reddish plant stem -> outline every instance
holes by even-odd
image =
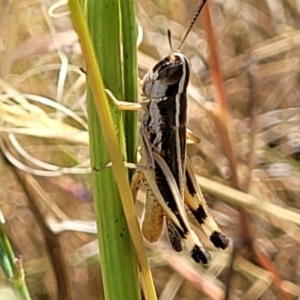
[[[285,300],[291,300],[295,297],[291,295],[284,291],[281,286],[282,284],[282,280],[277,270],[265,253],[264,253],[258,249],[253,244],[254,253],[258,264],[271,273],[274,277],[273,284],[281,298]]]
[[[231,172],[231,181],[234,187],[242,191],[241,185],[240,187],[237,171],[237,159],[233,147],[234,143],[229,129],[230,119],[229,108],[219,60],[217,42],[215,37],[210,15],[209,1],[208,1],[203,9],[202,17],[204,28],[206,32],[209,51],[208,57],[212,81],[215,91],[215,97],[217,108],[214,112],[211,113],[214,123],[219,133],[222,149],[229,162]],[[284,300],[288,300],[292,299],[290,295],[285,292],[281,287],[282,280],[279,274],[268,257],[262,253],[262,252],[255,248],[253,241],[254,239],[248,214],[245,210],[240,208],[239,210],[240,214],[240,233],[244,246],[251,248],[259,265],[261,266],[274,275],[274,285],[279,294]],[[227,285],[229,288],[230,279],[228,279]],[[229,295],[229,291],[226,292],[226,298]]]
[[[203,9],[202,17],[204,28],[206,32],[207,36],[207,40],[209,48],[209,52],[208,57],[212,81],[213,85],[215,89],[215,97],[217,105],[217,108],[212,114],[215,124],[220,134],[220,138],[223,151],[229,161],[231,172],[231,181],[235,188],[239,189],[239,182],[237,173],[237,169],[236,156],[233,148],[233,144],[232,139],[228,125],[230,120],[228,103],[226,95],[224,83],[219,61],[218,50],[217,44],[211,21],[209,6],[209,2],[208,1]]]

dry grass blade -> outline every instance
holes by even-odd
[[[42,188],[35,179],[31,175],[19,170],[15,168],[15,172],[22,186],[23,186],[24,192],[27,195],[31,205],[31,208],[37,220],[39,225],[42,230],[46,245],[47,245],[47,250],[56,276],[57,292],[57,299],[68,299],[72,300],[73,298],[72,290],[67,270],[63,252],[60,244],[58,235],[52,232],[45,220],[45,216],[41,212],[40,203],[38,203],[41,198],[47,198],[46,194]],[[18,155],[13,149],[14,155]],[[49,199],[47,202],[50,203]]]
[[[247,207],[255,210],[262,211],[268,215],[271,216],[300,225],[300,213],[292,211],[291,209],[281,207],[277,205],[270,203],[266,200],[261,199],[252,195],[245,193],[229,187],[203,177],[198,176],[197,178],[199,183],[203,190],[211,194],[223,199],[228,202],[232,204],[237,205],[241,207]]]

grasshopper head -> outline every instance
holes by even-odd
[[[189,81],[190,69],[189,62],[186,56],[179,52],[175,51],[157,63],[145,76],[143,80],[143,85],[142,87],[144,95],[148,98],[161,98],[175,95],[185,93]]]

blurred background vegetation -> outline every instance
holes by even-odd
[[[296,299],[300,294],[300,267],[299,246],[300,204],[299,200],[300,184],[300,104],[299,99],[300,85],[300,2],[296,0],[209,0],[209,5],[213,35],[209,32],[210,24],[204,12],[181,49],[190,58],[192,75],[189,88],[189,128],[201,138],[201,144],[190,146],[189,153],[213,214],[232,242],[230,249],[223,252],[214,249],[199,229],[194,228],[212,253],[213,260],[208,269],[195,264],[186,253],[178,254],[173,251],[164,236],[156,244],[146,244],[159,300],[182,299],[264,299]],[[85,101],[85,74],[79,70],[85,66],[76,34],[73,30],[65,1],[0,0],[0,128],[1,132],[0,179],[0,208],[6,222],[3,226],[16,255],[22,258],[27,283],[32,299],[59,299],[56,295],[68,295],[69,299],[102,299],[101,277],[89,173],[89,151],[87,117]],[[140,78],[162,57],[170,52],[166,29],[171,29],[174,48],[178,44],[189,24],[198,5],[198,1],[158,0],[136,1],[137,18],[139,25],[139,72]],[[0,275],[0,299],[15,299],[9,281],[1,270]],[[144,196],[140,195],[136,210],[142,215]],[[216,49],[218,60],[209,60],[208,49]],[[208,67],[219,60],[221,73]],[[224,89],[215,79],[222,74]],[[239,194],[223,186],[229,186],[244,192]],[[223,105],[220,111],[215,103]]]

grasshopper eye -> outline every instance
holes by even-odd
[[[159,72],[159,74],[157,80],[160,80],[163,84],[167,85],[171,85],[175,84],[179,82],[183,75],[183,70],[182,65],[170,65]]]
[[[156,64],[153,69],[146,74],[143,80],[143,85],[142,89],[145,96],[151,98],[163,98],[168,96],[175,95],[183,92],[187,85],[189,80],[189,62],[187,58],[182,54],[176,52],[166,57]]]

